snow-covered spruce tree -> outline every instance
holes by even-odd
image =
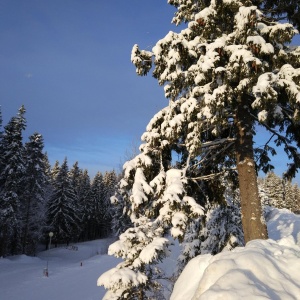
[[[71,180],[69,176],[69,171],[67,163],[67,159],[65,158],[55,179],[54,184],[54,189],[50,199],[47,205],[47,220],[49,227],[54,234],[54,240],[55,244],[64,242],[68,243],[73,240],[77,240],[78,236],[80,222],[79,213],[76,207],[77,200]]]
[[[299,188],[297,184],[293,184],[290,180],[285,179],[278,176],[273,172],[268,172],[265,178],[260,184],[261,190],[262,190],[261,194],[262,204],[272,206],[278,208],[286,208],[292,211],[297,211],[297,197]]]
[[[138,75],[146,75],[154,64],[153,75],[164,88],[166,97],[170,99],[169,109],[177,107],[172,119],[161,116],[164,120],[155,126],[155,131],[149,128],[143,139],[150,144],[154,144],[166,151],[175,145],[185,149],[190,157],[188,169],[192,169],[195,156],[200,157],[198,167],[203,168],[202,160],[207,161],[206,153],[214,151],[208,164],[218,164],[222,172],[228,171],[227,158],[235,161],[239,182],[243,228],[246,242],[253,239],[267,237],[266,227],[261,218],[261,207],[258,195],[256,172],[259,167],[266,171],[271,168],[266,147],[263,152],[256,151],[257,162],[254,158],[253,135],[260,133],[256,131],[257,125],[263,126],[272,136],[276,145],[283,145],[287,155],[293,160],[286,173],[286,177],[293,177],[300,164],[299,156],[293,142],[299,147],[300,143],[299,124],[299,113],[300,47],[286,46],[297,32],[291,24],[285,23],[279,24],[270,16],[266,16],[250,1],[199,1],[172,0],[168,1],[178,9],[173,20],[177,25],[183,21],[189,22],[188,28],[179,33],[169,32],[166,37],[158,42],[151,52],[140,50],[136,44],[132,52],[132,61],[136,66]],[[169,137],[165,139],[166,126]]]
[[[142,138],[145,143],[140,148],[141,154],[124,165],[124,176],[120,186],[134,227],[121,234],[120,240],[110,247],[109,252],[124,259],[123,263],[100,277],[98,283],[109,289],[106,299],[122,299],[128,297],[135,299],[148,297],[146,289],[152,281],[151,272],[146,274],[145,269],[164,257],[168,243],[164,237],[169,232],[176,238],[182,239],[190,222],[201,215],[200,199],[202,182],[210,178],[212,183],[217,176],[234,177],[237,172],[239,182],[243,229],[246,242],[258,238],[267,238],[266,226],[261,218],[261,205],[259,200],[256,176],[257,169],[261,168],[265,171],[271,169],[266,146],[263,152],[256,151],[257,162],[254,158],[253,136],[258,124],[271,133],[277,146],[281,144],[293,162],[285,175],[292,177],[300,164],[297,149],[291,145],[293,141],[299,147],[299,102],[300,48],[287,46],[296,32],[291,24],[279,24],[270,16],[266,16],[250,1],[209,1],[169,0],[177,9],[173,22],[177,24],[188,21],[188,27],[179,33],[170,32],[150,51],[140,50],[136,44],[132,51],[132,60],[139,75],[146,75],[154,65],[153,75],[164,88],[166,97],[170,99],[169,106],[159,112],[150,122]],[[176,151],[179,155],[180,163],[176,170],[171,166],[172,156]],[[143,232],[149,223],[149,238],[145,239]],[[152,255],[144,258],[145,253],[150,247]]]
[[[21,245],[20,240],[22,223],[21,222],[21,197],[23,190],[23,184],[25,168],[25,164],[23,158],[23,139],[22,134],[26,126],[25,109],[22,105],[18,112],[18,115],[12,118],[4,128],[4,133],[1,142],[2,155],[1,159],[0,182],[0,257],[6,255],[16,254],[21,252]]]
[[[25,173],[22,188],[23,188],[21,209],[22,211],[22,253],[27,254],[35,254],[37,242],[41,239],[44,227],[45,227],[45,208],[48,195],[47,190],[49,182],[49,178],[46,174],[45,160],[43,152],[44,143],[43,142],[43,138],[39,133],[35,133],[29,137],[29,142],[26,143],[24,148]]]
[[[268,172],[264,180],[263,187],[264,191],[265,191],[267,203],[264,203],[264,204],[272,206],[279,208],[285,208],[285,203],[284,180],[278,176],[273,172]]]
[[[188,193],[186,186],[187,181],[185,171],[171,168],[165,172],[160,151],[155,151],[151,158],[143,153],[125,164],[125,174],[121,182],[121,189],[125,189],[131,184],[132,193],[123,194],[124,199],[128,202],[129,215],[133,226],[120,235],[119,240],[110,246],[109,253],[123,258],[125,260],[115,268],[103,274],[98,281],[98,285],[103,285],[109,290],[104,299],[156,299],[161,293],[161,286],[159,280],[163,275],[157,265],[168,253],[169,239],[165,237],[170,233],[173,237],[182,239],[190,220],[203,214],[203,209]]]
[[[299,186],[298,186],[296,194],[296,198],[295,209],[295,213],[300,214],[300,190]]]

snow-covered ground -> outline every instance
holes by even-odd
[[[189,263],[176,283],[171,299],[176,300],[203,299],[207,300],[220,299],[273,299],[300,299],[300,216],[293,214],[286,210],[273,209],[268,215],[268,230],[271,239],[266,241],[257,240],[248,243],[246,247],[237,248],[230,252],[224,252],[213,257],[209,255],[203,255],[195,258]],[[116,266],[119,260],[106,254],[108,245],[112,242],[112,239],[106,239],[77,244],[78,251],[64,248],[59,248],[41,252],[37,257],[30,257],[23,255],[0,259],[0,300],[88,300],[101,299],[105,293],[105,289],[96,285],[98,277],[107,270]],[[171,270],[175,263],[170,257],[165,265]],[[43,272],[48,263],[49,277],[43,276]]]
[[[30,257],[23,255],[0,259],[0,300],[87,300],[99,300],[105,295],[105,289],[96,285],[98,277],[105,271],[115,266],[119,260],[106,254],[108,246],[113,240],[111,239],[107,239],[81,243],[77,244],[78,250],[67,249],[63,247],[41,252],[37,257]],[[48,261],[49,278],[43,275],[45,269]]]

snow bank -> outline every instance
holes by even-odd
[[[299,275],[300,265],[300,216],[295,215],[287,210],[273,209],[269,211],[267,218],[269,235],[273,239],[265,240],[257,240],[249,242],[246,246],[237,248],[232,251],[223,252],[215,256],[207,255],[198,256],[190,261],[176,282],[173,292],[171,296],[171,300],[230,299],[299,299],[300,291]]]
[[[267,214],[267,221],[269,237],[274,240],[278,240],[286,237],[292,235],[295,240],[300,247],[300,215],[296,215],[291,213],[288,209],[281,209],[271,208]]]

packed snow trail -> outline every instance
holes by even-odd
[[[0,259],[0,300],[51,300],[55,299],[72,300],[98,300],[102,298],[105,293],[104,287],[97,287],[96,283],[99,275],[117,264],[119,259],[106,255],[107,247],[112,241],[111,239],[106,239],[77,244],[78,251],[64,248],[56,248],[42,252],[36,257],[30,257],[23,255]],[[48,262],[49,277],[43,276],[43,271]]]

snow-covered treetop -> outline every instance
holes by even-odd
[[[157,79],[159,84],[164,86],[165,96],[173,101],[181,102],[176,104],[171,103],[168,108],[161,111],[151,120],[143,137],[147,145],[141,147],[145,154],[149,150],[149,146],[157,145],[159,139],[162,148],[168,146],[181,134],[183,129],[188,128],[188,132],[184,143],[192,154],[197,152],[201,142],[195,140],[207,125],[215,137],[220,137],[224,131],[232,125],[230,120],[234,115],[235,108],[241,94],[246,93],[252,98],[252,107],[255,121],[262,123],[271,128],[286,126],[285,119],[296,123],[299,119],[300,47],[292,47],[286,46],[298,32],[290,23],[279,23],[267,17],[250,1],[239,1],[231,0],[215,1],[168,0],[178,9],[172,22],[178,24],[182,21],[188,22],[188,27],[177,33],[171,31],[162,39],[158,41],[151,51],[144,51],[139,49],[138,45],[134,45],[131,58],[139,75],[146,75],[154,65],[153,76]]]

